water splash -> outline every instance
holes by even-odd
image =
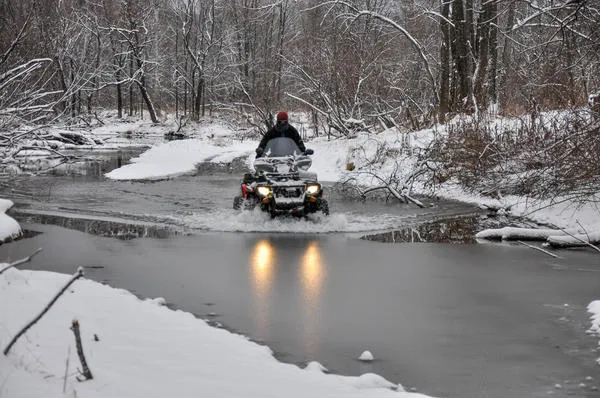
[[[184,217],[181,221],[187,228],[218,232],[273,232],[296,233],[341,233],[369,232],[392,228],[406,223],[406,217],[396,216],[387,214],[370,216],[356,213],[333,213],[328,216],[318,214],[311,214],[307,218],[281,217],[271,218],[270,215],[257,209],[253,211],[238,211],[226,209],[220,209],[209,214],[203,213],[195,213]]]

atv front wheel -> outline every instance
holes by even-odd
[[[236,210],[240,210],[242,207],[243,200],[242,196],[238,196],[235,196],[233,202],[233,209]]]
[[[329,213],[329,208],[328,201],[325,199],[321,199],[319,205],[318,210],[322,212],[324,215],[328,216],[330,212]]]
[[[233,209],[236,210],[254,210],[254,209],[256,205],[255,198],[251,196],[245,199],[241,196],[239,195],[234,197],[233,205]]]

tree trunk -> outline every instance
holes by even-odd
[[[77,92],[72,92],[71,97],[71,117],[75,117],[76,116],[77,104]],[[74,77],[75,79],[74,72],[74,64],[73,59],[70,59],[69,63],[70,67],[70,82],[73,87]]]
[[[477,44],[477,53],[478,57],[477,62],[475,80],[475,97],[477,104],[477,108],[486,109],[488,104],[488,95],[486,86],[489,58],[490,23],[491,15],[491,8],[492,1],[490,0],[484,3],[482,12],[479,20]]]
[[[507,15],[506,28],[507,32],[505,36],[502,57],[502,64],[500,76],[500,85],[501,89],[500,100],[501,105],[504,109],[508,106],[511,90],[507,83],[509,79],[508,77],[513,75],[514,68],[511,61],[512,55],[512,39],[510,31],[515,22],[515,13],[516,1],[512,1],[509,6]]]
[[[443,119],[445,114],[451,111],[450,96],[450,71],[451,67],[450,62],[450,24],[443,19],[440,22],[442,34],[442,43],[440,47],[440,104],[439,109],[440,123]],[[442,0],[442,15],[445,19],[449,19],[450,15],[450,4],[448,1]]]
[[[138,86],[144,102],[149,113],[151,119],[153,123],[159,123],[154,105],[148,93],[144,77],[141,77]]]
[[[134,97],[133,84],[129,83],[129,116],[132,116],[134,112]],[[133,58],[130,58],[130,77],[134,76],[133,75]]]
[[[123,112],[122,107],[123,109],[122,94],[122,86],[119,82],[116,86],[117,94],[117,102],[118,118],[122,118],[123,116]]]
[[[276,91],[276,100],[279,104],[281,100],[281,75],[283,67],[283,51],[285,32],[287,16],[284,7],[284,5],[280,3],[278,9],[279,7],[279,25],[278,34],[279,36],[277,54],[277,63],[276,76],[277,76],[275,89]]]
[[[196,92],[194,106],[194,119],[199,122],[200,116],[200,110],[202,102],[202,98],[204,82],[202,75],[200,75],[198,81],[196,88]]]
[[[175,82],[175,104],[176,118],[180,117],[179,116],[179,81],[178,77],[179,63],[179,32],[176,32],[175,39],[175,55],[176,63]]]
[[[456,97],[453,102],[458,109],[465,110],[469,109],[468,105],[471,100],[471,80],[472,76],[469,46],[470,33],[468,29],[469,24],[467,24],[464,0],[453,0],[452,7],[452,20],[454,24],[452,43],[452,54],[457,75],[457,84]]]
[[[498,62],[498,40],[497,36],[498,30],[498,0],[492,0],[490,6],[490,28],[489,45],[490,59],[488,75],[488,98],[490,103],[495,107],[498,102],[497,84]]]

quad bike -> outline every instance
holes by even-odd
[[[294,141],[286,137],[280,137],[269,141],[264,151],[257,149],[257,157],[254,164],[255,172],[245,174],[241,184],[241,194],[234,198],[233,208],[237,210],[252,210],[258,206],[262,211],[267,212],[273,217],[280,215],[290,215],[302,217],[312,213],[320,212],[326,215],[330,214],[327,200],[323,198],[323,188],[317,181],[317,174],[306,172],[313,162],[310,157],[314,152],[308,148],[303,154]]]

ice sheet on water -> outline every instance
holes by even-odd
[[[227,232],[275,232],[298,233],[334,233],[345,232],[349,233],[374,231],[392,228],[402,225],[403,221],[402,217],[391,215],[368,215],[353,213],[334,213],[328,216],[317,214],[311,214],[307,218],[279,217],[272,219],[270,215],[257,209],[253,211],[240,211],[225,209],[220,209],[209,213],[195,213],[184,217],[183,222],[188,228],[208,231]]]

